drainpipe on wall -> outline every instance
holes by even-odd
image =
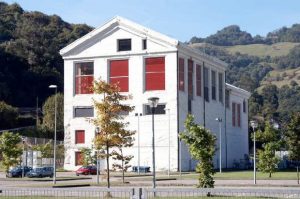
[[[227,121],[227,117],[226,117],[227,115],[226,110],[227,112],[226,108],[227,110],[226,105],[226,101],[225,103],[226,99],[226,72],[225,70],[224,79],[224,83],[225,81],[224,88],[224,94],[225,92],[224,101],[224,116],[225,114],[224,119],[224,128],[225,144],[225,156],[226,170],[228,167],[227,148],[227,124],[226,126]]]
[[[179,66],[178,61],[179,57],[178,55],[178,51],[177,49],[177,54],[176,59],[177,67],[176,71],[177,75],[177,82],[176,86],[177,85],[176,93],[177,97],[176,95],[177,101],[177,147],[178,145],[177,149],[178,159],[177,164],[178,162],[177,168],[178,173],[179,171],[181,166],[180,163],[181,162],[180,159],[181,158],[180,155],[180,147],[179,130],[179,92],[178,90],[179,86],[178,82],[179,76]]]

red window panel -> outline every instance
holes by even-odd
[[[240,127],[241,127],[241,104],[237,104],[237,126]]]
[[[80,152],[75,152],[75,166],[80,165],[82,165],[82,153]]]
[[[200,88],[202,88],[201,79],[201,65],[198,65],[197,63],[196,68],[196,92],[197,96],[201,96],[202,89]]]
[[[184,85],[185,87],[184,80],[184,60],[183,58],[179,58],[179,89],[180,91],[184,91]]]
[[[114,60],[110,61],[110,83],[114,84],[118,84],[119,88],[120,88],[120,92],[128,92],[129,88],[128,73],[128,60]]]
[[[93,78],[94,72],[94,66],[93,62],[84,62],[80,63],[76,63],[75,66],[75,76],[76,74],[75,81],[75,94],[89,94],[93,93],[92,89],[93,85],[94,77]]]
[[[192,98],[193,94],[193,62],[192,60],[188,60],[188,92],[189,96],[191,96]]]
[[[81,144],[85,143],[85,131],[83,130],[76,130],[75,133],[75,144]]]
[[[75,91],[76,89],[76,94],[90,94],[94,92],[92,90],[94,78],[93,76],[77,76],[76,79],[76,86]]]
[[[145,69],[146,74],[145,75],[145,81],[146,79],[145,85],[145,89],[146,91],[157,90],[165,90],[165,58],[163,57],[158,57],[154,58],[146,58],[145,61],[146,64]]]
[[[233,102],[232,105],[232,126],[236,126],[236,103]]]

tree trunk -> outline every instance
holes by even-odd
[[[106,157],[107,163],[107,188],[110,188],[110,178],[109,163],[109,147],[107,143],[106,147],[107,153]]]
[[[125,174],[124,167],[124,161],[122,158],[122,180],[124,185],[125,181],[125,175],[124,172]]]
[[[269,173],[269,178],[271,178],[271,174],[273,173]]]

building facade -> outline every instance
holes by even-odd
[[[241,108],[241,102],[247,102],[250,95],[248,92],[225,83],[225,75],[227,64],[217,59],[200,52],[176,40],[120,17],[115,17],[104,25],[96,29],[62,49],[60,53],[64,60],[64,114],[65,136],[65,169],[73,170],[80,166],[80,147],[91,147],[95,136],[95,128],[91,121],[96,114],[93,107],[93,99],[100,100],[101,96],[93,94],[88,88],[92,86],[94,80],[101,79],[111,83],[119,83],[121,92],[132,95],[132,99],[125,102],[135,107],[134,111],[125,116],[125,120],[129,122],[128,128],[136,131],[134,146],[124,152],[135,156],[130,165],[137,166],[140,158],[140,166],[152,166],[152,120],[148,101],[149,97],[159,97],[159,102],[155,116],[155,136],[156,166],[158,170],[166,170],[170,167],[172,171],[181,170],[186,171],[195,169],[196,161],[192,159],[185,144],[179,141],[178,134],[184,131],[184,121],[188,113],[194,114],[196,122],[211,130],[219,139],[220,129],[216,118],[222,118],[221,127],[222,143],[232,143],[236,146],[222,144],[222,162],[222,167],[229,167],[233,164],[233,160],[243,158],[244,154],[248,154],[248,144],[243,143],[248,141],[248,112],[243,112]],[[230,96],[228,99],[235,103],[233,112],[228,110],[232,107],[226,108],[226,95],[229,91]],[[214,163],[218,168],[219,159],[217,154],[214,159]],[[236,120],[233,128],[228,116]],[[105,169],[105,161],[101,161],[100,167]],[[234,151],[230,147],[240,149]],[[226,138],[226,132],[230,137]]]

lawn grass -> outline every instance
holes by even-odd
[[[204,198],[211,199],[265,199],[269,197],[243,197],[239,196],[235,197],[231,196],[220,196],[212,197],[200,196],[198,197],[156,197],[154,198],[161,199],[159,198],[170,199],[200,199]],[[67,196],[61,197],[41,196],[24,196],[20,197],[14,196],[4,196],[0,198],[7,199],[21,199],[19,198],[26,199],[54,199],[52,198],[59,199],[63,199],[68,198],[77,199],[82,198],[84,197],[76,197],[72,196],[68,197]],[[83,198],[86,199],[97,199],[100,197],[85,197]],[[106,198],[113,199],[118,197],[108,197]],[[277,198],[271,197],[268,198],[276,199]],[[122,198],[124,198],[123,196]]]
[[[245,54],[262,57],[269,56],[274,57],[279,56],[283,56],[288,54],[291,49],[297,45],[299,45],[299,43],[283,42],[279,42],[281,43],[276,43],[272,45],[260,44],[259,44],[239,45],[227,47],[224,48],[227,50],[231,53],[234,54],[237,52],[239,52],[243,54]]]

